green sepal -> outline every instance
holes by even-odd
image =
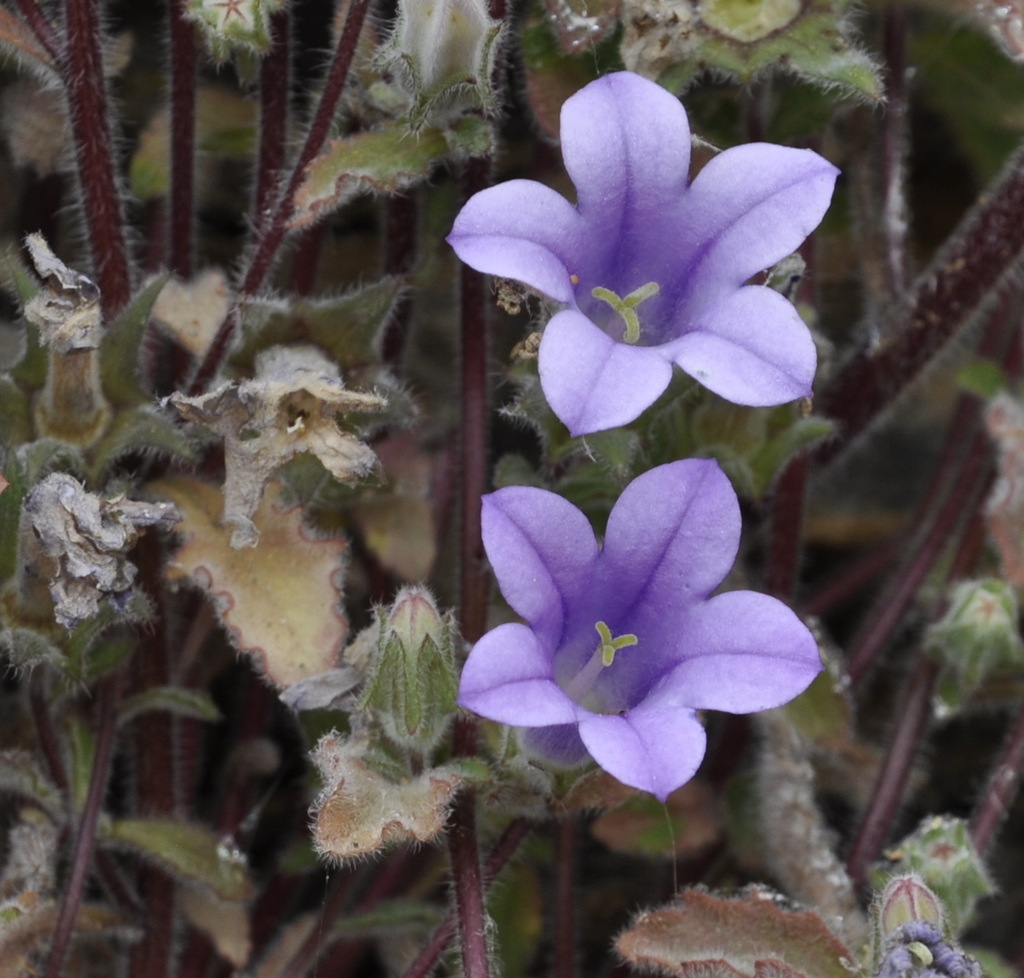
[[[165,711],[177,716],[212,722],[219,721],[223,717],[210,695],[205,691],[186,689],[179,686],[159,686],[147,690],[123,701],[119,710],[119,723],[126,724],[141,714],[153,710]]]
[[[157,455],[189,466],[198,460],[198,452],[177,423],[155,407],[149,405],[119,412],[101,440],[93,449],[91,461],[91,471],[94,481],[99,482],[117,460],[131,454],[140,454],[148,457]]]
[[[100,372],[102,388],[109,401],[115,406],[134,405],[151,401],[153,396],[143,389],[137,375],[140,344],[153,307],[168,278],[166,274],[151,279],[136,295],[104,333],[100,348]]]
[[[440,615],[431,596],[422,587],[406,587],[400,591],[386,617],[380,612],[378,640],[360,702],[360,708],[372,708],[380,716],[386,732],[397,744],[424,752],[432,748],[444,733],[454,714],[458,685],[454,650],[456,631],[453,617]]]
[[[315,344],[332,357],[344,370],[379,359],[381,335],[405,289],[404,279],[397,277],[387,277],[369,284],[326,299],[301,299],[279,300],[245,297],[240,306],[242,340],[232,359],[232,364],[252,370],[259,351],[275,345],[309,343]]]
[[[24,320],[21,327],[25,332],[25,348],[19,362],[10,372],[13,379],[32,390],[39,390],[45,384],[48,362],[47,353],[40,343],[38,329]],[[22,309],[39,293],[39,281],[14,249],[9,249],[0,255],[0,282],[5,290],[14,298]]]
[[[29,399],[25,392],[13,379],[10,375],[2,375],[0,379],[0,416],[3,420],[3,431],[0,435],[0,440],[9,445],[18,445],[29,441],[32,435],[32,419]]]
[[[14,627],[5,629],[0,634],[0,652],[8,661],[9,666],[19,672],[27,672],[38,666],[49,666],[60,670],[64,664],[64,653],[49,638],[30,628]]]
[[[171,819],[152,818],[148,819],[123,819],[111,821],[104,835],[104,842],[129,848],[164,869],[183,882],[205,885],[224,900],[245,901],[253,898],[255,889],[243,856],[231,847],[229,843],[203,826]]]
[[[146,621],[152,616],[152,607],[148,598],[140,591],[134,589],[123,607],[115,608],[109,600],[102,603],[97,614],[80,622],[69,635],[65,665],[65,676],[71,683],[87,685],[116,668],[135,648],[138,639],[133,635],[114,632],[119,626]]]

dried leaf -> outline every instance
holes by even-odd
[[[769,891],[752,887],[739,899],[723,899],[699,890],[685,890],[676,903],[655,911],[642,913],[616,942],[616,949],[631,964],[645,968],[652,967],[681,978],[708,978],[712,975],[733,978],[766,978],[770,975],[791,978],[848,978],[855,973],[850,952],[814,912],[786,910]]]
[[[50,584],[57,622],[69,629],[98,613],[101,599],[107,598],[117,609],[126,611],[137,570],[126,555],[138,538],[140,528],[153,525],[167,527],[174,525],[181,516],[170,504],[132,501],[124,498],[106,499],[85,491],[84,487],[71,476],[54,472],[35,487],[26,499],[25,512],[40,541],[44,553],[56,561]]]
[[[44,287],[26,304],[24,312],[27,319],[39,328],[42,342],[57,353],[68,353],[74,350],[94,349],[99,347],[102,329],[98,287],[87,277],[71,269],[56,257],[41,234],[34,233],[27,236],[25,243],[38,275],[44,280]]]
[[[461,774],[444,767],[428,770],[419,776],[400,783],[391,782],[371,768],[361,759],[368,747],[366,741],[347,739],[333,733],[322,738],[311,755],[326,785],[315,805],[314,839],[317,850],[321,855],[338,861],[363,856],[402,842],[428,842],[443,830],[449,808],[463,780]]]
[[[189,578],[212,595],[218,614],[239,650],[251,654],[261,670],[280,689],[335,668],[347,633],[347,623],[341,611],[339,578],[346,544],[340,540],[311,540],[304,531],[300,508],[286,509],[279,504],[277,486],[267,494],[254,520],[263,537],[258,550],[241,552],[231,546],[227,531],[219,526],[218,515],[223,501],[217,489],[196,480],[180,478],[157,482],[152,489],[171,498],[181,508],[183,545],[166,569],[171,579]]]
[[[49,55],[40,45],[31,29],[16,15],[4,8],[0,8],[0,49],[13,56],[26,68],[39,71],[49,80],[57,77],[57,69]]]
[[[69,148],[71,131],[69,126],[63,93],[49,81],[43,82],[31,76],[16,80],[5,89],[0,97],[0,109],[3,129],[13,162],[17,167],[31,167],[39,177],[46,177],[58,169]],[[0,7],[0,26],[4,16],[11,16]]]
[[[234,548],[255,547],[260,537],[251,519],[261,499],[266,482],[275,471],[299,454],[314,453],[327,470],[340,482],[354,481],[367,475],[376,462],[376,456],[361,440],[339,428],[335,415],[351,412],[370,412],[384,408],[386,402],[376,395],[345,390],[338,368],[313,347],[275,347],[258,356],[255,379],[225,385],[212,392],[192,398],[176,392],[167,399],[187,419],[198,422],[223,436],[225,443],[224,523],[236,527],[231,543]]]

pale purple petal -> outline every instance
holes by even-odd
[[[499,722],[524,727],[571,723],[576,722],[578,709],[552,678],[550,654],[529,627],[519,624],[504,624],[490,631],[473,646],[462,673],[458,701],[460,705],[480,715]]]
[[[638,477],[624,490],[609,516],[602,555],[602,567],[608,592],[633,609],[632,615],[643,619],[648,613],[663,617],[702,600],[721,583],[734,562],[740,538],[741,519],[736,495],[728,479],[715,460],[688,459],[656,467]]]
[[[808,329],[791,303],[775,291],[761,286],[746,286],[703,313],[698,327],[670,345],[671,356],[681,368],[711,390],[734,403],[753,406],[770,406],[810,395],[816,364],[816,349]]]
[[[686,626],[686,657],[663,682],[675,687],[688,705],[696,709],[715,709],[738,714],[776,708],[804,691],[822,668],[818,647],[809,630],[789,608],[770,596],[747,591],[723,593],[694,608]]]
[[[579,213],[565,198],[544,185],[532,181],[512,180],[476,193],[462,209],[447,240],[462,260],[478,271],[520,281],[559,302],[573,303],[574,295],[570,276],[579,262],[585,232]]]
[[[553,410],[574,436],[624,425],[635,419],[663,393],[671,380],[672,365],[658,349],[617,343],[578,311],[567,310],[557,314],[548,324],[544,331],[539,352],[539,373],[545,395]]]
[[[686,193],[679,244],[682,251],[689,256],[687,275],[701,287],[692,291],[686,308],[696,311],[704,296],[714,297],[739,287],[753,275],[792,253],[819,224],[830,202],[838,170],[815,152],[760,143],[734,147],[713,158],[698,175]]]
[[[577,190],[578,204],[593,238],[586,243],[590,249],[617,242],[628,248],[640,246],[652,220],[658,221],[665,206],[676,208],[687,186],[690,155],[690,135],[686,113],[678,99],[660,86],[631,72],[608,74],[583,88],[564,103],[561,115],[561,137],[563,160]],[[611,242],[601,237],[602,231],[613,235]],[[639,240],[619,240],[636,236]]]
[[[693,777],[703,758],[706,746],[706,733],[692,711],[657,696],[653,696],[641,705],[623,715],[602,715],[581,712],[579,731],[587,750],[599,765],[623,783],[649,792],[664,801],[670,793]]]
[[[575,506],[556,494],[532,487],[512,486],[484,496],[482,502],[482,528],[484,545],[502,592],[511,607],[535,628],[543,641],[556,644],[561,636],[567,607],[590,578],[599,549],[589,521]]]

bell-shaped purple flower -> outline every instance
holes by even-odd
[[[759,143],[732,148],[716,155],[689,184],[690,132],[681,102],[660,86],[628,71],[600,77],[565,102],[560,118],[564,163],[578,193],[575,207],[550,188],[532,181],[513,180],[478,193],[461,209],[448,240],[462,260],[480,271],[516,280],[567,306],[546,324],[539,352],[540,380],[551,407],[575,436],[630,423],[667,388],[674,363],[724,398],[744,405],[773,405],[809,395],[817,358],[810,333],[791,304],[775,291],[747,281],[793,252],[820,221],[829,204],[838,170],[814,152]]]
[[[487,633],[472,649],[461,677],[459,704],[480,715],[512,726],[532,728],[528,736],[535,750],[563,763],[578,763],[588,754],[618,780],[663,798],[694,775],[704,755],[706,735],[694,712],[708,708],[741,714],[776,707],[803,691],[822,667],[815,639],[792,611],[772,597],[744,590],[710,596],[727,574],[737,553],[741,526],[737,495],[715,461],[690,459],[659,466],[638,477],[624,491],[610,514],[602,548],[584,515],[563,497],[533,487],[508,487],[484,497],[482,522],[485,547],[504,597],[527,624],[504,624]]]

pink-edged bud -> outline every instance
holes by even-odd
[[[919,922],[931,923],[941,931],[944,923],[945,913],[939,898],[928,888],[917,874],[911,873],[890,878],[884,889],[878,903],[878,922],[883,940],[887,942],[900,927],[910,923]]]

